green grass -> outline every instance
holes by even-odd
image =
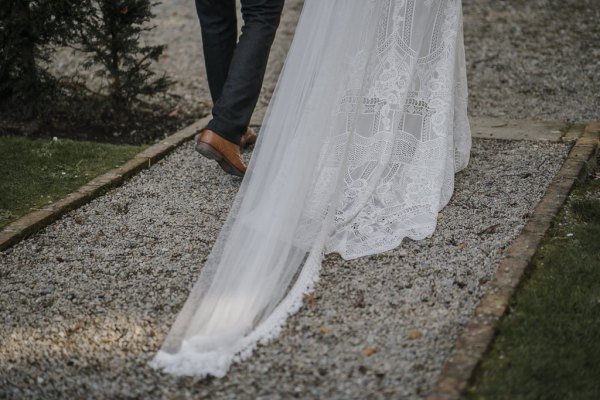
[[[600,399],[600,180],[596,179],[580,186],[574,191],[536,257],[532,270],[513,300],[510,313],[500,322],[498,335],[491,349],[484,359],[466,396],[467,399],[578,399]]]
[[[142,147],[75,141],[65,139],[55,140],[30,140],[22,137],[0,136],[0,229],[34,209],[42,207],[66,195],[95,177],[123,163],[142,150]]]

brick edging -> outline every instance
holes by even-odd
[[[49,225],[68,212],[77,208],[104,194],[109,190],[120,185],[133,176],[143,170],[148,168],[167,155],[182,144],[191,139],[208,123],[210,117],[205,117],[192,124],[139,153],[123,165],[93,179],[78,189],[59,200],[38,210],[31,212],[5,227],[0,233],[0,251],[5,250]]]
[[[502,316],[506,313],[511,299],[522,279],[545,235],[551,226],[555,217],[564,204],[577,180],[584,178],[595,162],[595,158],[598,152],[598,143],[600,136],[600,122],[594,122],[587,125],[583,134],[574,145],[562,167],[549,186],[546,192],[534,211],[533,215],[520,234],[512,243],[508,249],[505,258],[501,260],[492,282],[476,308],[468,324],[458,339],[433,388],[426,398],[428,400],[459,400],[466,390],[475,371],[485,353],[493,341],[498,324]]]

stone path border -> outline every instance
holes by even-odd
[[[83,205],[100,196],[109,190],[118,186],[142,170],[150,167],[182,144],[193,138],[209,121],[211,117],[205,117],[141,152],[132,159],[123,165],[95,178],[67,196],[51,204],[24,216],[7,226],[4,230],[0,231],[0,251],[7,249],[22,240],[34,234],[58,219],[66,213]]]
[[[511,299],[521,281],[546,233],[551,226],[556,215],[562,207],[576,182],[584,177],[595,165],[600,136],[600,122],[587,124],[583,133],[571,150],[562,167],[551,183],[542,199],[534,211],[533,215],[520,234],[507,250],[506,256],[500,263],[488,290],[476,308],[470,321],[457,341],[454,349],[447,360],[437,381],[426,400],[459,400],[468,386],[476,369],[485,353],[493,341],[499,321],[507,311]],[[565,138],[573,137],[580,127],[573,127]]]
[[[564,135],[568,127],[564,122],[552,121],[516,120],[486,117],[471,117],[470,121],[473,138],[511,140],[526,140],[547,141],[576,140],[581,134],[573,138],[568,138]]]

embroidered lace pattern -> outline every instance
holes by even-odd
[[[307,227],[319,223],[329,206],[320,200],[327,199],[340,165],[344,164],[344,177],[336,211],[335,226],[326,246],[326,252],[337,252],[347,259],[383,252],[398,246],[404,237],[422,239],[434,232],[438,212],[449,200],[453,191],[454,173],[467,165],[470,147],[470,131],[467,116],[467,86],[464,56],[456,53],[462,50],[461,2],[449,0],[444,1],[386,0],[385,10],[379,23],[375,53],[358,52],[348,63],[350,72],[335,117],[337,123],[328,140],[320,160],[320,172],[306,217]],[[435,14],[434,25],[425,37],[412,34],[418,27],[413,20],[416,8],[430,8]],[[420,54],[413,48],[421,48]]]

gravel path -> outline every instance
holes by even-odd
[[[155,399],[204,398],[416,398],[430,388],[455,339],[482,294],[506,245],[517,235],[568,151],[566,144],[475,140],[470,167],[458,175],[455,195],[443,214],[433,238],[404,244],[392,252],[348,262],[331,255],[325,260],[315,298],[290,320],[280,338],[270,345],[259,348],[251,359],[233,367],[230,374],[219,380],[168,377],[145,366],[164,338],[210,250],[240,182],[196,155],[189,144],[116,190],[71,213],[36,236],[0,254],[0,398],[132,398]],[[464,1],[472,114],[512,118],[598,120],[599,62],[597,21],[600,7],[596,1]],[[151,40],[171,43],[160,65],[180,82],[173,90],[182,95],[182,104],[208,104],[196,18],[190,1],[173,0],[158,7],[158,28]],[[262,113],[273,88],[300,9],[301,0],[288,0],[257,115]],[[73,67],[64,57],[62,70]]]
[[[145,366],[163,340],[207,256],[240,182],[223,174],[214,164],[196,155],[190,143],[118,189],[73,212],[35,236],[0,255],[0,341],[0,398],[199,398],[339,398],[414,398],[430,388],[456,337],[481,296],[503,250],[518,233],[569,149],[565,144],[475,140],[470,167],[458,175],[456,193],[450,205],[443,212],[438,231],[431,239],[406,243],[392,252],[347,262],[333,255],[326,259],[314,300],[292,318],[278,341],[259,349],[252,359],[234,367],[224,380],[175,379]]]

